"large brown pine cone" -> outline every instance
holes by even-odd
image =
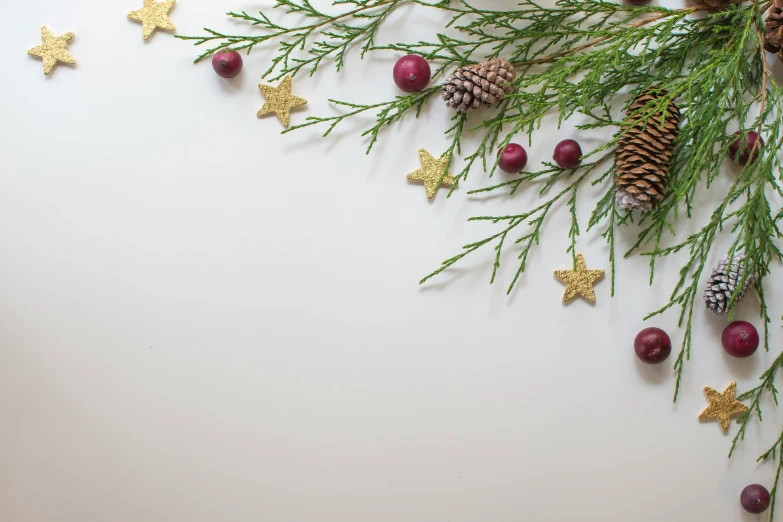
[[[668,181],[668,173],[673,153],[673,146],[679,130],[680,113],[678,107],[670,101],[662,118],[660,112],[650,115],[649,111],[653,110],[649,104],[668,94],[664,89],[647,89],[631,105],[627,112],[629,120],[623,128],[615,154],[616,176],[616,198],[620,207],[632,210],[651,210],[662,200]]]
[[[765,22],[765,35],[763,44],[766,51],[773,53],[778,53],[779,58],[783,61],[783,0],[775,0],[774,5],[770,8],[770,12]]]
[[[460,68],[448,77],[442,87],[443,93],[442,97],[450,107],[460,112],[466,112],[472,109],[487,107],[502,100],[513,91],[512,82],[517,78],[512,64],[503,58],[494,58],[488,61]]]

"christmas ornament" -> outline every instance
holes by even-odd
[[[484,108],[501,101],[514,90],[512,83],[516,77],[513,66],[506,60],[502,58],[494,58],[488,61],[460,68],[448,77],[442,88],[443,92],[442,97],[448,106],[460,112],[467,112],[472,109]]]
[[[505,172],[515,174],[523,170],[527,162],[527,154],[525,150],[521,145],[514,143],[509,143],[506,147],[498,151],[499,160],[498,161],[498,166]]]
[[[131,12],[127,16],[132,20],[143,23],[143,28],[142,35],[145,40],[158,28],[173,31],[177,30],[167,15],[174,5],[176,0],[164,0],[160,2],[153,0],[144,0],[144,5],[141,9]]]
[[[749,131],[743,139],[742,132],[737,132],[733,135],[737,138],[731,144],[729,148],[729,157],[738,164],[744,166],[755,161],[761,148],[764,146],[764,140],[754,131]]]
[[[736,382],[732,382],[722,393],[715,390],[709,387],[705,387],[704,392],[711,404],[698,416],[699,420],[705,420],[714,418],[718,420],[721,428],[724,432],[728,431],[731,421],[731,417],[737,414],[746,412],[749,408],[735,399],[736,393]]]
[[[423,181],[428,199],[432,199],[440,184],[446,186],[452,186],[457,182],[456,178],[447,173],[444,175],[451,156],[449,152],[437,159],[433,158],[423,147],[419,152],[421,167],[412,172],[407,175],[407,179],[419,181]]]
[[[671,352],[671,342],[669,337],[666,332],[659,328],[654,327],[650,327],[644,329],[638,333],[634,341],[634,349],[636,354],[641,361],[647,364],[659,364],[668,358]]]
[[[431,77],[431,70],[427,61],[422,57],[418,55],[408,55],[399,59],[396,63],[393,69],[393,78],[397,86],[403,91],[409,93],[419,92],[427,86]]]
[[[663,90],[646,90],[632,103],[627,112],[628,123],[623,126],[615,154],[617,191],[616,196],[620,208],[650,211],[662,200],[668,181],[668,173],[672,159],[674,142],[679,132],[680,111],[674,102],[669,102],[664,115],[654,115],[648,123],[645,119],[645,114],[649,115],[649,105],[669,93]]]
[[[783,45],[783,0],[775,0],[769,11],[765,24],[765,34],[763,44],[765,50],[771,53],[778,53],[779,59],[783,60],[783,53],[780,52]]]
[[[564,169],[576,169],[581,163],[582,151],[580,145],[574,139],[567,139],[558,143],[555,148],[553,156],[553,160],[557,163],[558,166]]]
[[[748,512],[754,514],[760,514],[768,509],[771,500],[769,491],[764,486],[757,484],[752,484],[745,487],[741,494],[740,501],[743,508]]]
[[[721,337],[723,349],[730,355],[739,358],[745,358],[753,355],[759,346],[760,338],[757,330],[752,324],[745,321],[733,321],[724,330]]]
[[[736,287],[744,276],[745,254],[735,254],[734,260],[727,259],[720,261],[710,278],[703,296],[706,306],[716,314],[723,314],[728,312],[728,305],[734,293],[739,292],[734,303],[740,303],[747,291],[757,281],[757,275],[750,273],[741,289]]]
[[[226,50],[216,52],[212,60],[212,65],[214,70],[220,77],[228,79],[236,77],[241,72],[243,65],[243,60],[239,52],[227,50]]]
[[[69,64],[75,64],[76,60],[67,50],[68,43],[74,36],[74,32],[69,32],[56,38],[47,27],[43,26],[41,29],[41,35],[42,45],[33,48],[28,51],[28,55],[42,57],[44,74],[48,75],[58,62]]]
[[[567,302],[576,296],[580,295],[592,303],[596,302],[596,298],[593,287],[594,283],[604,275],[604,270],[587,270],[584,259],[581,253],[576,255],[576,270],[558,270],[554,272],[555,276],[567,284],[563,298],[563,302]]]
[[[294,107],[306,104],[306,100],[291,93],[292,76],[286,76],[276,88],[269,85],[260,84],[259,87],[266,102],[257,114],[260,117],[270,113],[274,113],[285,127],[289,127],[290,117],[290,111]]]

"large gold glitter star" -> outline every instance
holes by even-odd
[[[593,287],[594,282],[604,275],[604,270],[587,270],[584,259],[581,253],[577,255],[576,270],[558,270],[554,272],[555,276],[563,281],[567,284],[563,298],[563,302],[567,302],[576,296],[580,295],[592,303],[596,302],[596,298]]]
[[[414,180],[423,181],[428,199],[432,199],[440,184],[447,186],[452,186],[457,182],[456,178],[447,173],[443,176],[450,159],[450,153],[446,153],[438,159],[433,158],[423,147],[419,152],[421,167],[407,175],[407,179]]]
[[[75,64],[76,60],[67,50],[68,41],[74,37],[74,33],[69,32],[59,37],[55,37],[49,29],[44,26],[41,30],[42,45],[33,48],[28,50],[28,54],[34,56],[41,57],[43,61],[43,65],[44,73],[48,75],[57,63],[61,62],[69,64]]]
[[[294,107],[306,104],[306,100],[291,93],[292,76],[286,76],[277,88],[269,85],[260,84],[259,87],[265,99],[265,104],[257,113],[259,117],[274,112],[285,127],[289,127],[290,117],[290,111]]]
[[[748,411],[748,407],[735,399],[736,391],[736,382],[733,382],[721,393],[709,387],[705,387],[704,392],[711,404],[698,416],[699,420],[704,420],[716,418],[720,425],[721,429],[725,432],[730,428],[731,416]]]
[[[166,0],[159,2],[152,0],[144,0],[144,7],[138,10],[132,12],[127,15],[130,19],[143,23],[143,30],[142,35],[145,40],[158,28],[173,31],[177,30],[167,15],[174,5],[176,0]]]

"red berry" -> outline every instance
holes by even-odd
[[[243,61],[241,55],[235,51],[219,51],[213,56],[212,63],[213,68],[218,75],[223,78],[231,78],[235,77],[241,72],[243,65]]]
[[[560,141],[555,148],[553,158],[559,167],[566,169],[576,169],[581,163],[582,150],[578,143],[572,139]]]
[[[399,59],[396,63],[393,70],[393,77],[396,84],[402,91],[410,93],[418,92],[425,88],[429,82],[431,77],[431,70],[427,61],[419,55],[408,55]]]
[[[748,512],[754,514],[759,514],[767,510],[770,504],[770,494],[764,486],[757,484],[752,484],[745,487],[742,492],[740,499],[742,507]]]
[[[760,339],[757,329],[750,323],[743,321],[734,321],[727,326],[724,330],[721,338],[723,347],[726,352],[733,357],[742,358],[751,356],[758,348]]]
[[[649,327],[638,333],[634,342],[634,350],[641,361],[648,364],[657,364],[662,362],[668,358],[671,352],[671,342],[669,336],[662,329],[654,327]]]
[[[503,149],[499,149],[498,154],[499,158],[498,165],[505,172],[514,174],[523,170],[527,162],[527,154],[525,150],[521,145],[514,143],[510,143]]]
[[[650,3],[653,0],[625,0],[625,2],[631,5],[639,7],[644,6]]]
[[[737,163],[743,166],[749,163],[753,163],[756,159],[760,150],[764,145],[764,140],[754,131],[749,131],[743,141],[742,132],[737,131],[734,135],[736,137],[729,147],[729,157]]]

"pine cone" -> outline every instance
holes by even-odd
[[[631,105],[627,112],[631,123],[623,127],[615,155],[617,192],[616,198],[620,207],[633,210],[650,210],[656,206],[663,197],[668,180],[668,172],[673,153],[673,145],[679,131],[680,111],[673,102],[669,102],[663,120],[658,113],[646,118],[647,126],[643,122],[649,109],[644,109],[648,104],[668,94],[665,90],[655,90],[647,89]]]
[[[494,58],[488,61],[460,68],[452,74],[442,86],[443,93],[442,97],[450,107],[460,112],[467,112],[472,109],[483,108],[503,100],[505,96],[513,91],[511,83],[515,80],[516,74],[511,63],[502,58]]]
[[[783,61],[783,0],[775,0],[774,5],[770,8],[770,12],[765,22],[765,35],[763,44],[766,51],[773,53],[778,53],[779,58]]]
[[[739,291],[735,304],[740,302],[751,285],[755,284],[758,275],[750,274],[742,288],[736,288],[744,276],[745,264],[745,254],[736,254],[734,258],[721,261],[711,275],[704,293],[704,299],[706,306],[716,314],[723,314],[728,312],[728,304],[735,292]]]

